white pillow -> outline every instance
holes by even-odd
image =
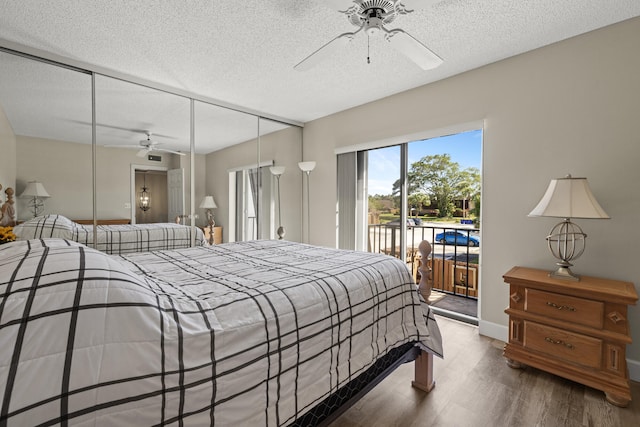
[[[34,218],[14,227],[13,231],[19,240],[24,240],[42,238],[61,238],[72,239],[76,233],[78,225],[69,219],[61,215],[51,214]]]

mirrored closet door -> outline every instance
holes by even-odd
[[[259,238],[264,239],[277,239],[281,238],[293,241],[301,241],[302,176],[297,164],[302,160],[302,128],[263,118],[260,118],[259,125],[260,134],[259,138],[260,156],[260,172],[263,194],[259,207],[259,215],[262,221]]]
[[[40,61],[19,55],[0,51],[0,179],[2,204],[8,199],[5,190],[11,186],[14,190],[15,211],[17,220],[21,222],[42,214],[59,214],[71,219],[89,219],[93,218],[92,149],[91,114],[92,109],[91,90],[91,75],[74,69]]]
[[[187,224],[191,214],[190,155],[190,99],[108,77],[97,75],[95,79],[96,91],[96,174],[97,220],[137,224],[174,222],[178,219]]]
[[[60,214],[74,221],[86,224],[140,224],[179,221],[192,227],[209,228],[217,242],[282,238],[301,241],[302,175],[296,166],[302,157],[302,131],[300,127],[248,113],[85,70],[49,62],[29,55],[0,50],[0,186],[13,187],[17,220],[23,221],[45,213]],[[24,192],[31,181],[47,191],[38,201],[38,211],[29,207],[31,200]],[[213,222],[218,235],[210,227]]]
[[[225,227],[216,229],[224,241],[239,241],[252,240],[258,237],[259,220],[257,207],[260,196],[260,186],[255,173],[258,160],[258,118],[250,114],[223,107],[197,101],[194,108],[195,128],[195,151],[196,201],[209,195],[213,198],[217,206],[213,211],[216,225]],[[208,226],[205,207],[198,212],[202,226]]]

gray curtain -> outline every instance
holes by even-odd
[[[356,152],[339,154],[337,157],[337,216],[338,241],[338,248],[345,249],[355,249],[356,233],[356,179],[357,161]]]

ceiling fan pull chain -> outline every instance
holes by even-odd
[[[367,33],[367,63],[370,64],[370,37]]]

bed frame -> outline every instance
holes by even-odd
[[[412,382],[412,386],[426,392],[430,392],[435,385],[433,374],[433,355],[422,350],[415,359],[415,368],[414,379]],[[427,304],[431,293],[431,271],[426,262],[419,265],[418,270],[420,274],[420,281],[418,285],[419,291]],[[422,260],[427,260],[432,250],[431,244],[425,240],[419,244],[418,249]],[[125,219],[104,219],[102,220],[97,220],[97,225],[112,225],[129,224],[131,220]],[[91,225],[95,220],[72,220],[79,224]],[[175,222],[180,223],[181,218],[177,217]]]
[[[98,219],[96,221],[97,225],[125,225],[130,224],[130,219]],[[78,224],[87,225],[94,225],[94,220],[92,219],[88,220],[84,220],[72,219],[72,221]]]
[[[413,387],[428,393],[436,386],[433,376],[433,354],[420,349],[410,342],[398,348],[394,349],[359,376],[350,382],[299,418],[291,427],[305,427],[311,425],[322,427],[328,427],[332,423],[402,364],[415,361],[414,379],[411,383]],[[421,278],[417,288],[424,299],[428,303],[431,292],[431,271],[426,262],[423,262],[418,269]],[[427,260],[431,252],[431,246],[429,242],[423,240],[418,247],[422,260]]]
[[[415,361],[413,387],[425,392],[430,392],[435,386],[433,375],[433,355],[419,348],[415,342],[406,342],[401,346],[388,351],[385,355],[375,362],[364,372],[341,387],[295,421],[294,426],[301,426],[316,425],[327,426],[337,418],[402,364]],[[418,288],[424,302],[428,303],[431,291],[430,270],[426,261],[431,253],[431,246],[429,242],[423,240],[418,247],[423,261],[418,269],[421,275]],[[0,425],[4,424],[0,420]]]

